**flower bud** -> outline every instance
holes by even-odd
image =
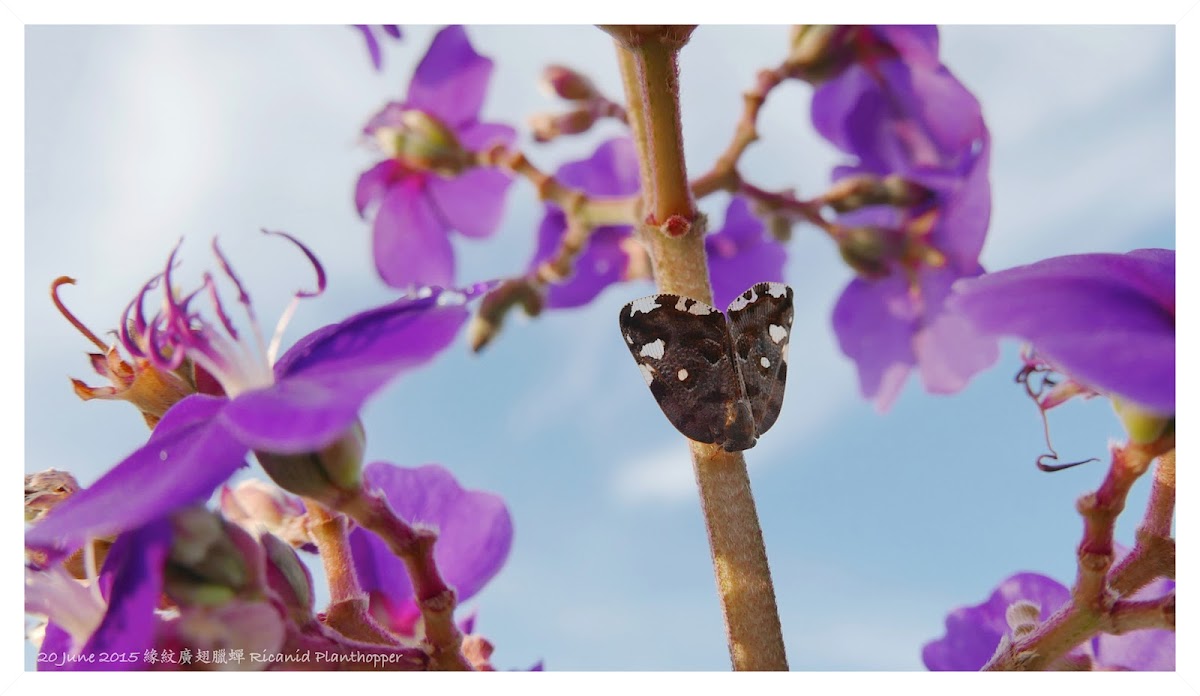
[[[1115,411],[1127,431],[1131,443],[1141,445],[1153,443],[1168,434],[1174,427],[1174,416],[1164,416],[1147,411],[1140,407],[1114,396],[1111,400]]]
[[[1005,617],[1015,639],[1019,639],[1031,632],[1037,627],[1041,608],[1035,603],[1025,600],[1018,600],[1006,609]]]
[[[363,453],[365,445],[365,433],[360,422],[356,422],[347,432],[320,451],[296,454],[284,454],[256,451],[255,456],[273,481],[283,489],[292,493],[326,503],[334,507],[348,494],[357,493],[361,486],[361,474]]]
[[[307,625],[313,618],[314,597],[312,576],[308,569],[300,560],[291,546],[269,533],[263,533],[259,538],[266,555],[266,584],[282,602],[287,609],[294,623],[300,626]]]
[[[847,34],[856,28],[837,25],[797,25],[792,28],[789,53],[784,63],[785,68],[790,77],[804,80],[816,84],[835,76],[847,67],[853,59],[853,53],[848,49]]]
[[[550,65],[543,69],[540,84],[544,90],[566,100],[578,101],[594,99],[600,96],[594,85],[587,77],[568,67],[560,65]]]
[[[252,575],[240,543],[231,536],[245,533],[201,505],[180,510],[171,517],[173,537],[165,573],[165,592],[182,605],[218,605],[230,600],[248,586]]]
[[[306,508],[301,500],[284,492],[277,487],[257,479],[242,481],[235,488],[223,487],[220,496],[220,504],[222,512],[226,518],[252,531],[260,527],[298,548],[311,545],[305,520]]]
[[[79,486],[76,480],[70,473],[53,469],[43,471],[25,476],[25,521],[30,522],[39,520],[54,507],[79,490]]]
[[[462,172],[470,162],[470,157],[459,142],[454,132],[434,117],[420,110],[402,110],[391,124],[378,126],[374,131],[374,136],[385,153],[412,168],[434,172],[448,177],[455,176]]]
[[[562,135],[570,135],[583,133],[587,131],[595,124],[598,115],[594,109],[587,107],[582,107],[560,114],[534,114],[528,121],[536,142],[547,142]]]
[[[479,352],[499,334],[504,318],[512,307],[520,305],[529,316],[537,316],[543,308],[544,297],[540,288],[526,276],[505,281],[482,299],[479,310],[471,319],[467,327],[468,341],[473,352]]]
[[[899,208],[910,208],[928,199],[931,193],[921,185],[894,174],[882,178],[869,174],[863,174],[844,178],[835,183],[822,197],[823,202],[839,213],[844,213],[875,205],[887,205]]]
[[[891,263],[898,257],[901,245],[896,236],[889,230],[871,226],[843,228],[838,235],[837,240],[840,254],[847,264],[861,276],[870,279],[884,278],[890,274]]]

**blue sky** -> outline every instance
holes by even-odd
[[[264,317],[275,317],[292,290],[311,281],[306,265],[256,232],[261,227],[287,230],[312,246],[330,273],[330,292],[300,308],[285,341],[391,297],[370,266],[368,228],[352,208],[354,177],[374,160],[358,140],[359,127],[378,106],[401,95],[433,29],[408,27],[402,43],[386,45],[384,73],[373,73],[357,33],[346,27],[59,27],[26,29],[25,470],[70,469],[86,484],[144,440],[145,426],[126,404],[82,403],[72,394],[67,375],[90,380],[86,341],[55,313],[45,293],[51,279],[66,273],[80,282],[62,292],[68,306],[98,332],[115,326],[120,311],[183,235],[184,274],[211,267],[207,241],[217,233]],[[588,308],[511,322],[483,356],[470,356],[461,342],[429,368],[396,384],[367,408],[368,457],[408,465],[440,461],[467,486],[499,492],[509,503],[517,527],[513,555],[499,577],[473,602],[499,665],[521,668],[543,658],[550,669],[725,670],[728,660],[708,553],[685,444],[661,417],[614,328],[619,307],[652,289],[644,284],[611,288]],[[1001,363],[954,397],[930,397],[911,381],[889,414],[881,414],[859,397],[853,367],[837,350],[828,315],[849,274],[823,235],[798,227],[786,272],[798,296],[787,400],[779,422],[748,455],[793,670],[920,669],[920,645],[939,636],[948,609],[982,600],[1001,579],[1020,569],[1071,580],[1080,526],[1073,500],[1101,480],[1101,464],[1048,475],[1032,465],[1043,446],[1037,413],[1014,384],[1016,345],[1007,344]],[[979,98],[993,135],[993,218],[982,262],[993,270],[1057,254],[1175,246],[1174,30],[1170,27],[971,27],[943,29],[943,60]],[[779,62],[786,49],[786,27],[701,27],[682,57],[683,123],[691,172],[703,171],[727,143],[755,70]],[[591,27],[472,27],[470,37],[498,63],[484,114],[513,123],[557,105],[533,84],[542,64],[559,61],[584,69],[610,95],[621,94],[608,37]],[[743,168],[759,185],[819,192],[837,156],[808,125],[808,87],[789,83],[771,95]],[[489,241],[457,245],[463,280],[513,274],[526,266],[541,209],[530,185],[515,184],[501,231]],[[1066,457],[1100,456],[1121,431],[1106,404],[1097,400],[1053,413],[1055,444]],[[544,170],[583,156],[620,128],[607,123],[595,133],[544,146],[521,141]],[[1128,542],[1147,491],[1139,484],[1118,530]],[[701,205],[719,224],[727,199],[714,196]]]

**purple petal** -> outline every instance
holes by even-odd
[[[46,625],[42,642],[39,648],[39,653],[45,653],[57,655],[72,654],[72,638],[70,634],[53,621],[49,621]],[[77,668],[77,663],[68,662],[64,660],[56,661],[43,661],[39,660],[36,667],[38,671],[69,671]]]
[[[26,547],[48,553],[49,562],[78,548],[89,538],[110,535],[138,527],[183,506],[204,500],[243,463],[247,446],[238,441],[218,417],[228,403],[227,399],[193,394],[174,405],[157,425],[148,442],[110,470],[91,486],[75,494],[58,506],[26,533]]]
[[[460,603],[472,598],[502,567],[512,545],[512,522],[503,500],[490,493],[463,490],[447,470],[435,464],[409,469],[383,463],[373,463],[363,471],[368,485],[381,489],[397,514],[411,524],[433,527],[440,532],[434,553],[442,576],[456,591]],[[383,598],[386,604],[397,608],[412,598],[412,588],[402,562],[392,554],[378,538],[360,528],[350,534],[357,575],[364,590]]]
[[[859,158],[862,167],[877,174],[904,173],[924,167],[956,167],[986,135],[979,103],[944,66],[933,70],[915,68],[899,59],[879,62],[871,66],[855,65],[819,87],[813,95],[812,118],[817,130],[840,149]]]
[[[400,166],[395,160],[389,159],[378,163],[361,175],[356,183],[355,198],[356,208],[360,217],[365,217],[367,207],[383,198],[389,186],[397,176]]]
[[[752,214],[745,200],[734,196],[727,207],[724,227],[716,233],[709,235],[705,241],[715,306],[724,307],[747,288],[756,283],[765,281],[782,282],[786,252],[781,244],[767,235],[764,223]]]
[[[895,276],[872,282],[856,278],[847,287],[834,308],[833,325],[842,351],[855,362],[859,374],[860,388],[864,396],[875,401],[879,410],[886,410],[894,400],[916,360],[912,342],[917,316],[904,278]]]
[[[895,49],[903,61],[917,67],[933,69],[939,65],[939,37],[937,25],[878,25],[870,27],[871,31]]]
[[[575,260],[573,274],[563,282],[549,285],[546,291],[546,306],[552,308],[566,308],[582,306],[591,301],[610,285],[623,279],[630,258],[621,245],[630,237],[632,228],[625,226],[617,227],[607,226],[594,229],[584,249]],[[538,230],[538,248],[529,266],[531,271],[555,254],[566,231],[565,216],[557,207],[548,207]]]
[[[983,604],[956,609],[946,619],[946,636],[925,645],[922,652],[923,661],[927,669],[935,671],[976,671],[983,667],[994,654],[1002,636],[1010,632],[1005,616],[1007,608],[1018,600],[1028,600],[1040,606],[1039,620],[1043,621],[1069,599],[1069,590],[1051,578],[1033,573],[1019,573],[1005,580]]]
[[[588,159],[565,164],[558,169],[556,176],[560,182],[570,187],[579,189],[592,196],[627,196],[637,193],[640,188],[640,182],[637,157],[633,142],[627,138],[616,138],[601,144]]]
[[[960,391],[974,375],[995,363],[1000,355],[995,337],[981,335],[966,318],[954,312],[942,310],[954,281],[960,277],[956,271],[944,268],[921,273],[921,288],[926,316],[932,316],[913,338],[914,351],[925,389],[930,393],[951,394]],[[975,273],[981,273],[983,269],[977,268]]]
[[[403,373],[426,362],[450,344],[469,315],[463,303],[452,302],[459,291],[435,291],[423,298],[407,298],[356,315],[340,323],[324,327],[300,340],[275,364],[276,384],[237,396],[220,415],[229,428],[254,449],[280,453],[306,452],[324,447],[346,431],[355,421],[366,399]],[[482,291],[482,287],[461,295],[463,301]]]
[[[412,177],[390,187],[376,216],[373,227],[373,251],[376,267],[382,279],[390,286],[403,289],[427,285],[448,286],[454,282],[454,253],[447,235],[446,223],[435,213],[420,178]]]
[[[172,537],[171,525],[164,517],[117,538],[107,555],[101,574],[101,584],[110,586],[107,594],[108,608],[100,625],[82,650],[82,654],[111,653],[125,654],[140,653],[154,645],[158,621],[155,612],[158,607],[163,585],[163,572]],[[103,671],[141,669],[140,663],[116,661],[107,663],[78,663],[80,669]]]
[[[470,151],[482,151],[497,145],[511,146],[516,140],[516,131],[511,127],[503,124],[481,123],[474,123],[460,129],[457,133],[459,143],[466,149]]]
[[[1165,254],[1089,254],[1059,257],[973,279],[958,285],[954,305],[983,332],[1019,337],[1032,343],[1040,354],[1072,377],[1102,392],[1119,395],[1158,413],[1175,412],[1175,357],[1174,264],[1164,264]]]
[[[469,237],[482,238],[492,235],[498,227],[503,214],[507,191],[512,181],[508,175],[496,169],[475,168],[452,178],[431,177],[427,190],[439,216],[450,227]]]
[[[352,25],[360,31],[366,44],[373,65],[376,70],[382,69],[382,58],[379,43],[374,35],[371,27],[367,25]]]
[[[436,116],[448,125],[456,128],[477,120],[486,92],[493,65],[491,60],[480,55],[474,51],[463,28],[459,26],[448,26],[438,32],[414,74],[406,102],[407,107],[421,110]]]
[[[989,177],[990,159],[990,141],[985,139],[981,150],[969,160],[965,175],[957,179],[950,191],[940,191],[939,202],[942,208],[938,222],[930,235],[930,242],[937,249],[947,255],[951,265],[964,272],[969,272],[977,266],[990,220],[991,204],[991,190]],[[916,175],[913,179],[937,190],[938,186],[931,177]]]
[[[629,264],[629,256],[623,247],[632,230],[631,226],[607,226],[594,229],[585,247],[575,261],[573,274],[563,282],[548,286],[545,306],[555,308],[577,307],[588,303],[607,287],[623,279]],[[563,164],[555,175],[564,184],[596,197],[632,195],[638,191],[640,184],[636,154],[629,138],[616,138],[601,144],[588,159]],[[557,206],[547,205],[545,214],[539,226],[537,247],[528,267],[532,270],[555,255],[566,231],[565,215]]]

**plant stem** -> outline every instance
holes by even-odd
[[[1081,498],[1076,506],[1084,520],[1084,533],[1078,549],[1078,574],[1070,601],[1028,635],[994,656],[983,670],[1040,670],[1048,667],[1074,647],[1099,632],[1118,633],[1146,626],[1174,628],[1174,596],[1151,602],[1131,602],[1123,598],[1155,578],[1163,576],[1169,566],[1173,576],[1174,544],[1170,541],[1147,530],[1161,527],[1162,508],[1173,507],[1173,465],[1174,435],[1154,443],[1113,448],[1110,470],[1099,488]],[[1154,492],[1135,547],[1118,567],[1112,568],[1114,525],[1132,485],[1156,457],[1161,457],[1160,470],[1166,465],[1167,472],[1156,476],[1155,488],[1171,483],[1170,492]]]
[[[358,582],[348,541],[348,525],[344,515],[332,513],[316,501],[306,500],[309,522],[309,532],[317,546],[326,574],[330,590],[330,604],[325,617],[326,624],[349,638],[373,644],[394,645],[396,640],[371,617],[367,598]]]
[[[649,252],[659,290],[712,303],[704,246],[705,221],[694,205],[684,162],[678,94],[678,52],[691,30],[673,27],[607,27],[615,39],[641,173],[645,219],[636,230]],[[742,452],[729,453],[717,446],[689,441],[726,627],[732,663],[735,670],[787,670],[787,661],[766,552]]]
[[[453,618],[456,602],[456,594],[440,575],[433,553],[437,536],[435,532],[413,528],[393,511],[382,494],[376,491],[362,490],[342,503],[341,509],[361,526],[375,534],[388,546],[389,550],[403,561],[408,572],[414,595],[424,623],[425,641],[431,651],[431,669],[445,671],[468,671],[472,668],[461,653],[462,636]]]

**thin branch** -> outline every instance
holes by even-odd
[[[416,602],[423,618],[426,642],[431,650],[430,663],[432,670],[464,671],[472,669],[462,653],[462,636],[452,617],[456,606],[456,595],[440,575],[433,553],[437,535],[429,530],[415,529],[397,515],[391,508],[382,494],[376,491],[362,491],[339,502],[339,509],[361,526],[375,534],[388,546],[389,550],[404,562],[410,578]]]
[[[1084,520],[1084,532],[1079,546],[1077,579],[1069,601],[1035,630],[999,651],[983,670],[1042,670],[1053,664],[1071,649],[1099,632],[1111,632],[1138,620],[1127,617],[1128,612],[1138,615],[1140,603],[1121,602],[1123,598],[1156,577],[1160,577],[1166,561],[1162,552],[1169,548],[1172,575],[1174,563],[1174,544],[1147,545],[1148,540],[1163,539],[1139,530],[1138,544],[1121,565],[1110,572],[1113,554],[1113,528],[1117,517],[1123,509],[1128,491],[1154,459],[1174,450],[1174,434],[1153,443],[1113,448],[1110,469],[1105,479],[1097,490],[1082,497],[1076,506]],[[1114,611],[1123,614],[1114,618]]]

